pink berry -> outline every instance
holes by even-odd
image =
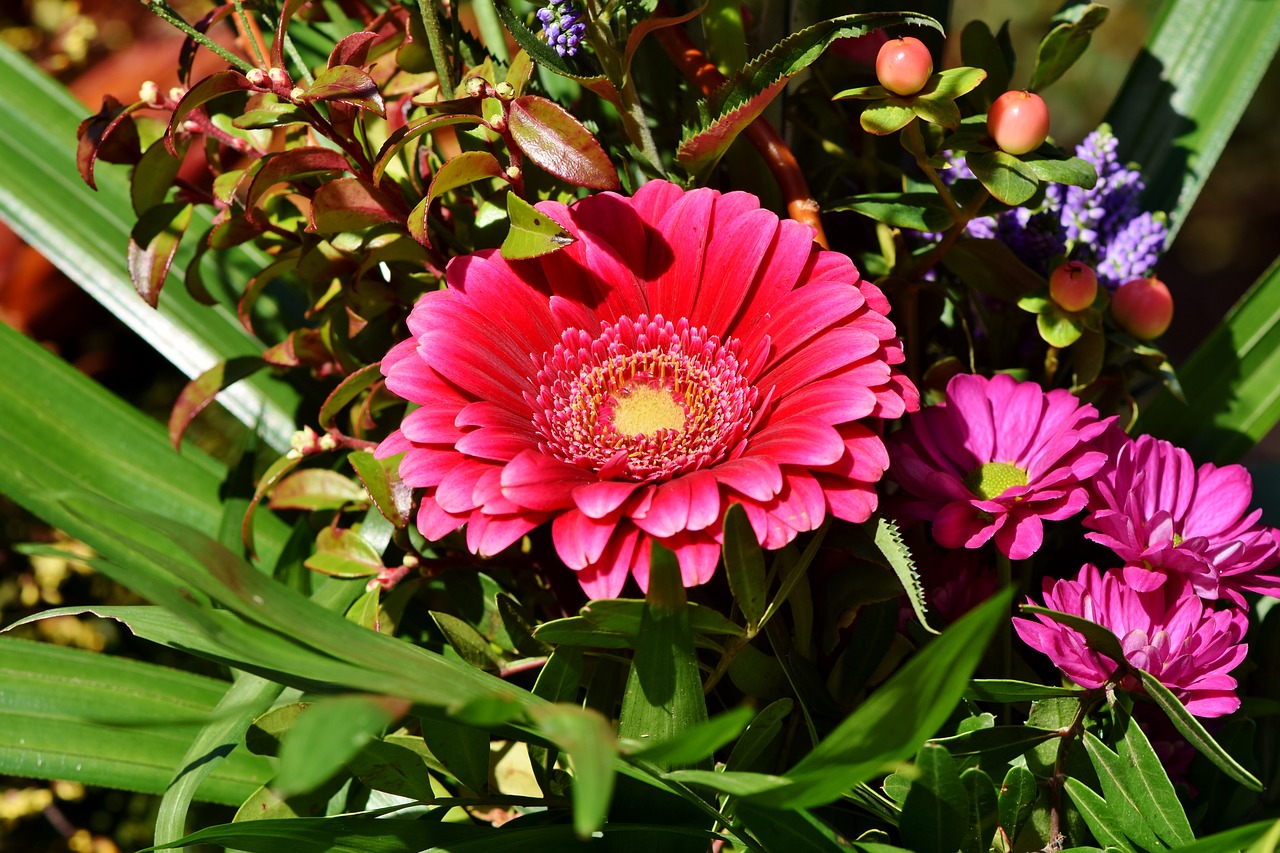
[[[901,96],[913,95],[921,90],[933,72],[932,57],[927,47],[918,39],[911,37],[888,40],[879,50],[876,60],[876,71],[879,82],[887,90]]]
[[[1098,287],[1096,275],[1089,265],[1076,261],[1071,261],[1059,265],[1051,275],[1049,285],[1051,299],[1064,309],[1073,312],[1081,311],[1091,306],[1096,298]]]
[[[1111,308],[1112,314],[1120,328],[1139,340],[1152,340],[1163,334],[1171,324],[1173,313],[1173,299],[1167,286],[1156,277],[1133,279],[1120,286],[1112,297]]]
[[[1014,90],[1006,92],[997,98],[989,110],[987,124],[988,132],[999,148],[1008,153],[1016,156],[1028,153],[1039,147],[1047,138],[1049,131],[1049,116],[1047,107],[1041,97],[1031,92]]]

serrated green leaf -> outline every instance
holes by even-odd
[[[871,524],[873,540],[897,576],[907,595],[917,619],[926,630],[936,634],[936,630],[929,625],[926,616],[927,605],[923,588],[916,570],[914,561],[895,523],[881,515]]]
[[[1146,41],[1106,117],[1119,140],[1118,153],[1121,160],[1140,162],[1147,188],[1143,196],[1144,208],[1169,212],[1169,242],[1174,239],[1255,92],[1280,45],[1280,5],[1249,0],[1223,0],[1210,4],[1194,0],[1172,0],[1162,5],[1149,30]]]
[[[507,198],[507,209],[511,227],[500,249],[501,256],[507,260],[541,257],[573,243],[576,239],[551,217],[519,197],[514,193],[508,193]]]
[[[1077,21],[1059,24],[1043,39],[1037,50],[1036,64],[1028,88],[1031,92],[1039,92],[1060,78],[1083,54],[1090,42],[1092,31],[1105,21],[1109,12],[1108,7],[1097,4],[1090,4],[1081,11]]]

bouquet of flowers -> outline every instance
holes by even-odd
[[[1105,5],[1066,2],[1029,56],[1016,57],[1008,24],[956,20],[943,3],[898,12],[665,0],[294,0],[221,3],[196,20],[160,1],[146,4],[183,34],[176,87],[118,94],[85,119],[53,84],[5,49],[9,127],[61,121],[58,141],[8,141],[0,214],[190,376],[162,426],[4,326],[0,491],[67,536],[18,548],[36,559],[76,557],[146,601],[41,609],[7,625],[0,641],[0,773],[157,793],[153,850],[205,845],[245,851],[609,850],[742,851],[1264,851],[1280,846],[1276,749],[1280,531],[1267,525],[1242,454],[1280,418],[1272,370],[1280,276],[1272,268],[1190,358],[1175,367],[1160,349],[1175,303],[1156,271],[1280,41],[1280,2],[1167,0],[1105,123],[1076,140],[1051,135],[1053,91],[1108,21]],[[31,640],[41,623],[70,616],[110,620],[205,674]]]

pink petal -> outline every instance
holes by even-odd
[[[782,474],[777,462],[770,458],[756,457],[742,457],[716,466],[709,470],[719,482],[745,496],[758,501],[766,501],[772,499],[782,488]]]
[[[547,520],[548,516],[542,513],[513,516],[491,516],[476,510],[469,518],[466,531],[468,548],[474,553],[481,556],[495,556],[519,540],[527,533]]]
[[[817,467],[834,464],[843,456],[845,448],[838,432],[831,426],[816,419],[805,417],[794,417],[785,421],[767,426],[750,439],[747,452],[749,458],[768,458],[779,464],[788,464]]]
[[[603,519],[623,504],[642,483],[632,481],[600,481],[576,487],[572,493],[572,498],[578,509],[592,519]]]
[[[536,451],[527,450],[512,459],[503,469],[501,483],[504,496],[518,505],[540,511],[554,511],[573,507],[572,490],[594,480],[594,474],[582,468],[546,456]]]
[[[571,569],[580,570],[599,561],[618,525],[617,518],[610,521],[593,519],[576,510],[569,510],[556,516],[552,523],[552,538],[558,554]]]

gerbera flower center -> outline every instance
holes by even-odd
[[[962,483],[976,496],[985,500],[990,500],[1000,496],[1013,487],[1027,486],[1028,481],[1027,472],[1013,464],[1001,462],[988,462],[967,474]]]
[[[744,376],[736,339],[724,342],[703,328],[691,328],[685,319],[674,323],[642,315],[635,320],[622,316],[616,324],[604,323],[595,337],[580,329],[566,329],[555,349],[543,356],[536,378],[539,393],[531,402],[543,452],[599,472],[603,478],[661,480],[723,460],[741,444],[753,417],[759,393]]]

